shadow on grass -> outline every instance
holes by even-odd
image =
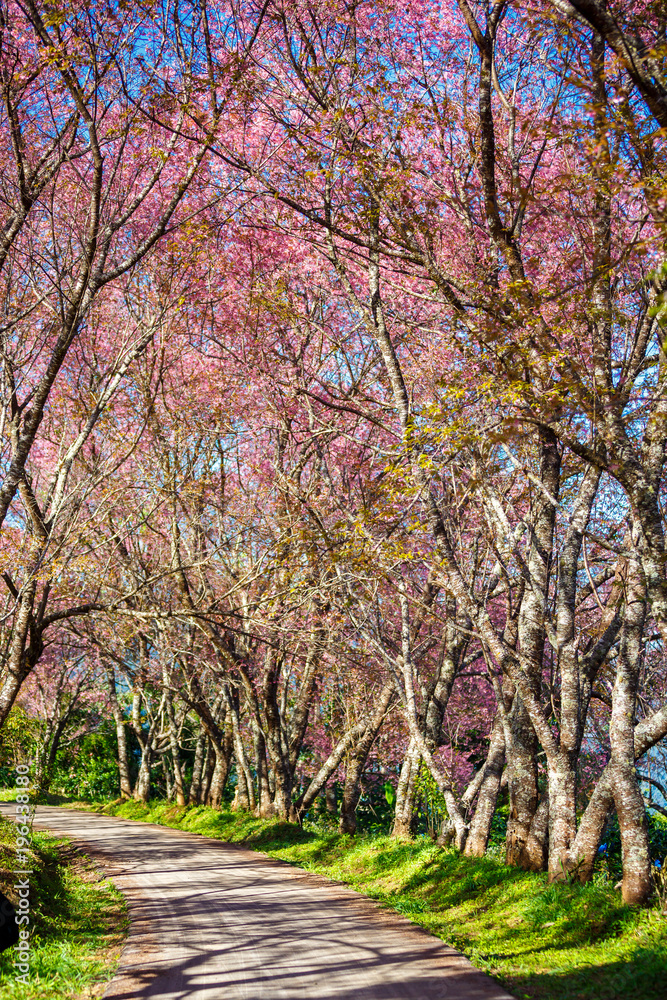
[[[71,803],[77,801],[70,796],[67,796],[49,792],[37,792],[33,794],[32,799],[33,804],[43,805],[66,806]]]
[[[519,996],[528,995],[536,1000],[544,997],[550,1000],[574,1000],[579,997],[594,997],[598,1000],[644,1000],[648,997],[660,998],[665,996],[667,971],[667,956],[664,950],[641,947],[634,950],[627,961],[610,962],[572,971],[562,972],[558,971],[535,973],[525,976],[510,976],[505,980],[512,991]]]
[[[508,944],[512,954],[520,939],[532,951],[552,950],[557,936],[561,946],[574,947],[618,934],[636,915],[608,885],[546,885],[546,875],[526,873],[491,857],[469,858],[452,849],[443,851],[428,840],[405,841],[362,835],[355,838],[332,831],[300,826],[277,819],[261,819],[246,813],[216,811],[206,807],[180,807],[164,802],[139,803],[128,802],[108,808],[128,818],[145,819],[275,854],[292,864],[315,868],[325,874],[357,887],[371,897],[402,912],[420,914],[430,911],[437,922],[440,914],[447,925],[446,911],[480,900],[483,910],[493,910],[502,919],[503,911],[511,907],[522,925],[520,933],[505,927],[498,929],[502,952]]]
[[[15,951],[10,949],[0,956],[0,996],[15,997],[19,1000],[51,1000],[76,996],[100,996],[100,988],[95,984],[106,983],[111,976],[119,947],[127,927],[125,906],[120,893],[107,883],[102,884],[99,871],[93,862],[58,837],[34,831],[30,859],[30,922],[31,938],[29,983],[18,984],[14,967]],[[16,903],[15,885],[17,865],[15,827],[5,820],[0,825],[0,886]]]
[[[81,937],[78,921],[80,907],[78,899],[72,897],[66,878],[67,873],[63,862],[70,860],[69,856],[51,848],[46,851],[40,851],[42,866],[38,877],[34,879],[31,888],[32,903],[34,907],[36,931],[43,940],[49,937],[65,937],[76,940]],[[103,933],[107,929],[102,919],[96,927],[93,919],[83,936],[89,933]]]
[[[245,843],[260,846],[273,846],[277,848],[299,844],[311,843],[318,837],[312,832],[296,825],[285,822],[272,822],[270,826],[254,833],[245,839]]]
[[[37,834],[34,838],[34,850],[33,874],[30,881],[30,905],[31,922],[36,935],[45,943],[54,940],[64,940],[73,945],[96,939],[109,933],[109,917],[105,897],[98,898],[86,890],[86,883],[97,883],[100,876],[91,871],[91,864],[87,858],[76,851],[50,839],[45,845],[42,838]],[[73,886],[71,876],[72,870],[78,878]]]
[[[468,858],[454,851],[444,851],[429,844],[403,842],[391,843],[381,847],[369,840],[369,852],[364,858],[364,873],[373,878],[398,872],[400,879],[400,891],[407,893],[424,892],[435,906],[455,906],[496,888],[503,893],[509,885],[516,884],[525,887],[530,876],[515,868],[511,868],[492,858]],[[534,875],[535,886],[543,886],[543,877]]]

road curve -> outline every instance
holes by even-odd
[[[131,926],[117,975],[103,995],[110,1000],[153,998],[160,1000],[400,1000],[513,1000],[507,993],[454,950],[396,914],[388,912],[346,888],[244,848],[159,826],[52,807],[37,807],[34,825],[65,834],[103,865],[128,900]]]

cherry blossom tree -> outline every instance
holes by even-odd
[[[557,878],[589,877],[611,808],[620,820],[625,901],[643,903],[652,891],[645,799],[649,754],[667,735],[662,644],[667,636],[667,578],[663,510],[665,486],[663,21],[655,6],[581,2],[269,3],[145,9],[135,3],[90,14],[73,5],[56,17],[28,1],[2,9],[3,244],[4,457],[0,501],[5,568],[1,721],[56,630],[67,629],[102,669],[117,734],[121,793],[146,799],[157,774],[174,801],[219,803],[233,780],[236,806],[301,822],[329,783],[342,784],[341,829],[353,833],[365,772],[389,744],[397,778],[394,834],[410,835],[419,783],[428,772],[446,807],[440,842],[482,855],[503,789],[508,795],[507,861]],[[127,733],[139,747],[139,777],[131,787]]]

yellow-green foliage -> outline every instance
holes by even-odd
[[[500,980],[519,998],[562,1000],[654,1000],[663,995],[667,978],[667,928],[659,907],[641,912],[623,905],[619,894],[608,883],[547,886],[544,875],[527,874],[508,867],[496,858],[468,859],[453,851],[438,849],[430,840],[396,841],[388,837],[351,837],[235,813],[222,813],[207,807],[179,808],[166,803],[143,804],[132,802],[104,806],[105,813],[156,823],[238,843],[344,883],[402,913],[463,951],[475,964]]]
[[[33,849],[30,853],[30,866],[34,873],[31,879],[30,912],[32,927],[29,981],[27,985],[17,981],[14,974],[12,948],[0,955],[0,997],[16,1000],[71,1000],[101,995],[101,985],[113,976],[127,923],[123,897],[87,858],[69,848],[66,840],[35,831],[32,839]],[[13,887],[15,861],[15,826],[0,817],[0,889],[16,903]]]

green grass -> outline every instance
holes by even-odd
[[[517,997],[533,1000],[653,1000],[663,994],[667,977],[667,925],[659,907],[639,911],[623,904],[619,893],[604,881],[587,885],[547,885],[545,876],[524,873],[504,865],[497,857],[470,860],[451,850],[441,850],[425,838],[409,842],[395,841],[385,836],[345,836],[315,827],[300,828],[290,824],[202,807],[179,808],[170,804],[125,802],[96,807],[106,814],[152,822],[237,843],[346,884],[402,914],[461,950],[474,964],[498,979]]]
[[[88,858],[71,848],[65,839],[34,831],[32,837],[30,903],[31,934],[30,949],[30,971],[27,984],[17,981],[13,964],[15,949],[11,948],[0,955],[0,996],[20,1000],[69,1000],[99,997],[115,971],[121,943],[128,928],[124,898]],[[12,888],[17,867],[14,824],[0,817],[0,889],[16,903],[16,895]]]

